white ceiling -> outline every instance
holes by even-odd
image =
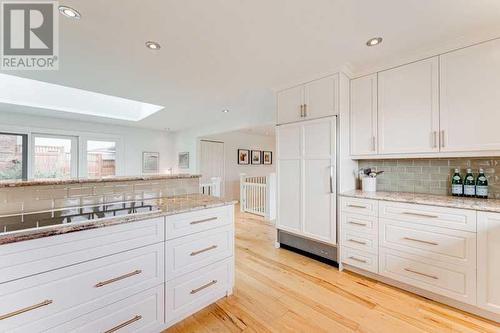
[[[359,74],[385,66],[427,55],[477,41],[500,36],[500,0],[199,0],[69,0],[59,2],[81,11],[82,19],[76,21],[60,16],[60,71],[3,72],[21,76],[165,106],[163,110],[137,123],[55,113],[59,117],[66,117],[161,129],[180,130],[190,128],[203,128],[207,133],[268,124],[274,121],[274,89],[344,69]],[[366,40],[375,36],[385,37],[381,46],[369,48],[365,46]],[[144,42],[148,40],[158,41],[162,46],[160,51],[145,49]],[[50,110],[15,108],[15,112],[22,112],[52,115]],[[231,111],[226,114],[221,112],[225,107]],[[0,109],[10,109],[4,105],[0,105]]]

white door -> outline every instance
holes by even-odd
[[[337,106],[338,75],[337,77],[336,75],[313,81],[305,85],[304,92],[304,105],[305,103],[304,116],[307,119],[312,119],[336,115],[338,113]]]
[[[477,284],[478,288],[477,299],[478,306],[487,310],[500,314],[500,232],[500,214],[480,212],[478,212],[477,256]]]
[[[224,154],[224,143],[222,142],[205,140],[200,140],[200,172],[201,176],[200,183],[205,184],[211,183],[213,177],[217,177],[221,179],[221,196],[224,196],[225,191],[224,186],[224,163],[225,159]]]
[[[336,185],[335,176],[336,172],[335,157],[335,150],[336,118],[333,117],[325,119],[304,122],[302,127],[303,143],[303,191],[302,195],[303,219],[303,233],[308,237],[332,244],[336,244],[336,215],[335,211]]]
[[[443,138],[441,150],[447,152],[500,150],[500,137],[498,127],[500,119],[500,40],[495,40],[466,48],[440,56],[441,90],[440,105],[441,127]]]
[[[301,233],[302,228],[301,223],[301,135],[302,125],[299,123],[278,126],[276,130],[277,140],[277,168],[278,184],[277,189],[278,203],[277,228],[295,233]]]
[[[302,120],[302,107],[304,99],[304,85],[291,88],[281,91],[277,93],[277,114],[278,124],[282,124],[294,122]]]
[[[377,74],[375,74],[351,80],[350,85],[351,92],[350,95],[351,106],[350,104],[351,155],[372,155],[377,154],[377,149],[376,145],[377,137]]]
[[[378,73],[378,144],[379,154],[430,153],[439,151],[438,137],[439,131],[439,116],[438,57],[417,62]]]

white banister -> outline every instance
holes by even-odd
[[[221,178],[219,177],[212,177],[210,183],[204,183],[200,184],[200,193],[216,197],[220,197],[221,195]]]
[[[271,221],[276,219],[276,173],[272,173],[267,176],[248,176],[245,174],[240,174],[240,209],[242,212],[246,212],[262,216],[267,220]]]

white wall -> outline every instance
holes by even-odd
[[[251,176],[264,176],[269,174],[275,172],[275,137],[271,136],[257,135],[239,131],[230,132],[207,136],[201,138],[224,142],[225,154],[225,180],[224,197],[239,201],[239,188],[240,174],[244,173]],[[273,165],[237,165],[237,149],[243,149],[269,151],[273,151]]]
[[[78,121],[74,120],[21,114],[2,111],[0,109],[0,131],[9,132],[35,133],[56,134],[102,138],[115,138],[119,143],[119,153],[122,158],[118,162],[117,175],[140,175],[142,172],[142,151],[160,152],[160,173],[165,173],[169,168],[175,168],[174,147],[173,136],[167,132],[148,129]]]

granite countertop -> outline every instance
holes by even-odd
[[[496,199],[482,199],[458,197],[439,195],[401,192],[364,192],[360,190],[354,190],[346,192],[340,194],[340,196],[347,197],[397,202],[431,205],[436,206],[466,209],[489,212],[493,212],[500,213],[500,200]]]
[[[148,212],[98,219],[81,222],[76,222],[16,231],[3,233],[0,233],[0,245],[13,243],[57,235],[110,226],[158,217],[171,215],[210,208],[236,204],[235,200],[227,200],[211,196],[200,194],[189,194],[184,195],[151,200],[159,209]]]
[[[79,178],[57,179],[42,179],[20,180],[4,180],[0,181],[0,188],[21,187],[29,186],[52,185],[80,184],[91,183],[121,182],[132,181],[164,180],[171,179],[177,179],[200,178],[202,175],[190,174],[178,174],[168,175],[153,175],[131,176],[117,176],[98,178]]]

